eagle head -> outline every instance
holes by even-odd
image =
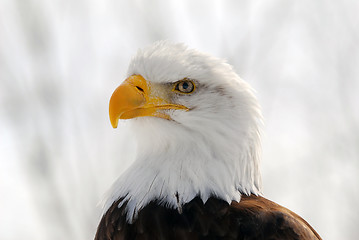
[[[239,201],[241,194],[260,194],[261,180],[259,169],[260,137],[261,114],[259,106],[250,86],[235,73],[232,67],[223,60],[187,47],[183,44],[176,44],[166,41],[160,41],[142,50],[139,50],[130,63],[127,78],[114,92],[110,100],[109,110],[111,125],[116,128],[119,120],[124,119],[131,122],[132,131],[137,140],[137,149],[136,160],[115,183],[110,191],[105,210],[115,201],[122,197],[128,211],[128,218],[131,222],[136,217],[136,213],[150,202],[156,200],[170,207],[181,210],[181,206],[198,196],[205,202],[209,197],[214,196],[229,202],[233,200]]]

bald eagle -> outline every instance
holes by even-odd
[[[130,63],[127,78],[114,92],[110,100],[109,113],[112,126],[116,129],[119,119],[130,119],[132,130],[137,140],[137,159],[113,185],[106,200],[104,213],[97,229],[95,240],[122,240],[213,239],[321,239],[314,229],[303,219],[291,211],[263,197],[261,193],[261,178],[259,170],[261,113],[260,108],[250,86],[237,75],[229,64],[222,60],[189,48],[182,44],[160,41],[138,52]]]

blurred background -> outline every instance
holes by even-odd
[[[256,89],[265,119],[265,133],[263,137],[263,150],[262,169],[265,196],[303,216],[325,239],[357,239],[359,232],[359,35],[359,2],[355,0],[304,0],[300,1],[290,0],[196,0],[136,0],[132,1],[118,0],[0,0],[0,239],[8,240],[27,239],[69,239],[80,240],[93,238],[101,213],[98,203],[111,184],[133,160],[133,139],[124,122],[116,131],[111,127],[108,117],[108,101],[113,91],[124,79],[130,58],[138,49],[161,39],[183,42],[190,46],[228,60],[240,75]]]

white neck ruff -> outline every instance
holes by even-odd
[[[195,131],[191,128],[180,126],[175,122],[153,118],[133,119],[133,129],[137,135],[138,143],[136,160],[114,184],[110,190],[104,206],[105,213],[113,203],[120,198],[124,198],[120,205],[127,201],[127,221],[132,222],[136,219],[138,212],[150,202],[156,200],[168,207],[176,209],[180,212],[182,207],[198,195],[205,203],[209,197],[216,197],[229,203],[233,201],[240,201],[241,193],[260,195],[261,181],[259,170],[259,155],[260,147],[258,130],[256,123],[249,132],[236,131],[235,126],[227,129],[211,129],[214,131]],[[211,122],[200,122],[197,127],[204,129],[210,127]]]

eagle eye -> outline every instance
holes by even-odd
[[[194,82],[186,78],[184,79],[179,81],[175,83],[175,85],[173,91],[181,93],[188,94],[192,93],[195,89],[195,85]]]

